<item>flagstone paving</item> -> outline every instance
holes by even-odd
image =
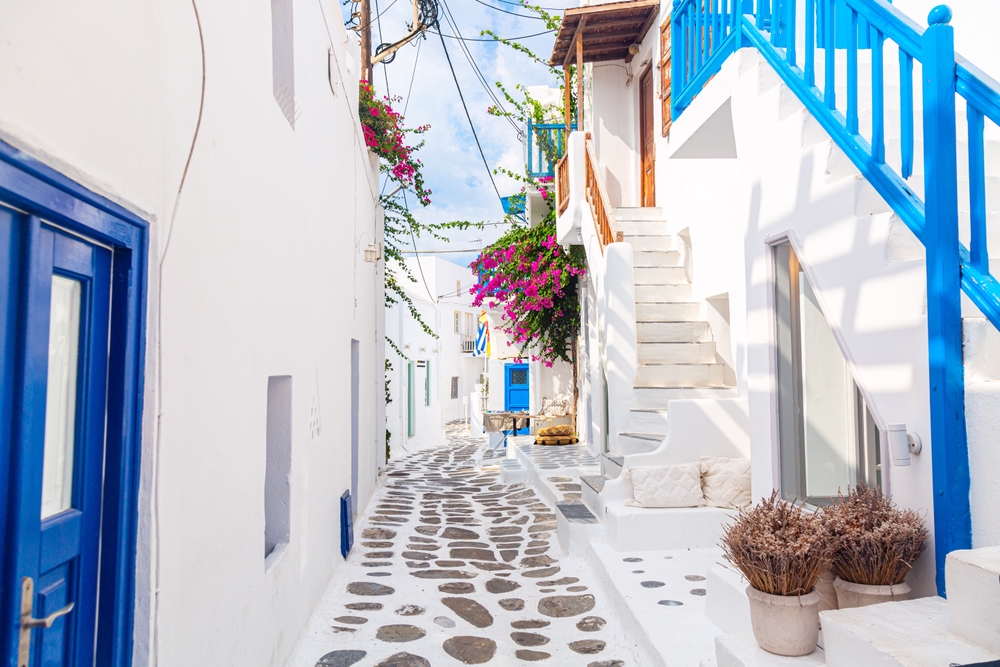
[[[447,445],[392,461],[386,471],[387,485],[374,497],[367,515],[358,518],[356,544],[346,563],[339,567],[296,648],[288,667],[439,667],[464,664],[516,665],[535,664],[575,667],[623,667],[637,665],[631,646],[600,597],[595,575],[583,560],[560,555],[554,511],[523,484],[504,485],[500,480],[499,467],[489,461],[477,467],[483,440],[463,436],[457,426],[446,429]]]

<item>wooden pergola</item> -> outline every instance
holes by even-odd
[[[550,65],[563,67],[565,80],[565,108],[567,133],[571,125],[570,111],[571,87],[569,68],[574,62],[577,67],[577,128],[583,130],[583,86],[582,73],[584,63],[623,60],[628,63],[634,58],[637,48],[656,19],[660,8],[660,0],[632,0],[567,9],[564,13],[550,59]]]

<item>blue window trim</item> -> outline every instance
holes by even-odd
[[[97,664],[113,667],[129,667],[132,662],[133,626],[135,591],[135,565],[145,349],[149,231],[147,222],[120,206],[92,192],[16,148],[0,141],[0,201],[113,248],[110,352],[105,469],[120,471],[105,478],[100,575],[102,582],[113,581],[113,588],[102,588],[98,609]],[[4,560],[0,585],[0,599],[9,600],[16,573],[10,573],[4,547],[10,536],[6,534],[6,484],[0,481],[0,559]],[[16,623],[5,617],[0,624],[0,656],[16,643]],[[10,451],[0,451],[0,461],[9,461]],[[18,327],[18,322],[5,322],[4,327]],[[13,605],[4,605],[13,613]]]

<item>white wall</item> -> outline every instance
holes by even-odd
[[[282,665],[339,557],[339,496],[350,484],[350,339],[360,340],[360,506],[373,491],[380,444],[376,399],[381,391],[382,330],[375,317],[382,298],[378,266],[364,262],[359,250],[380,236],[376,212],[377,186],[357,123],[357,48],[347,39],[337,5],[294,0],[296,100],[300,114],[293,131],[272,95],[270,5],[217,0],[198,3],[205,50],[204,114],[181,199],[177,192],[199,113],[203,65],[198,29],[191,3],[123,3],[104,0],[74,5],[42,0],[8,7],[0,31],[0,137],[150,221],[151,237],[139,540],[136,559],[135,665]],[[267,379],[274,374],[292,376],[291,543],[264,567],[264,458]],[[332,81],[327,74],[331,45],[334,57]]]

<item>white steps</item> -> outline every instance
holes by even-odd
[[[671,387],[650,385],[652,386],[636,386],[633,391],[634,408],[643,409],[664,409],[668,401],[676,399],[716,399],[734,397],[738,394],[735,387],[721,386],[687,386]]]
[[[676,267],[683,266],[683,259],[679,251],[675,250],[633,250],[633,267],[637,268],[654,267]]]
[[[952,630],[961,637],[1000,656],[1000,546],[977,549],[951,552],[946,559],[946,577],[948,592],[948,607]]]
[[[619,455],[629,455],[645,453],[656,449],[663,441],[666,437],[664,433],[646,432],[620,432],[618,435],[618,447],[615,453]]]
[[[636,304],[651,302],[655,303],[662,302],[670,302],[685,301],[691,299],[691,286],[688,284],[637,284],[635,287],[635,294]]]
[[[709,364],[715,360],[715,342],[639,342],[638,347],[638,359],[640,364],[693,364],[704,363]]]
[[[668,364],[640,364],[636,385],[642,387],[682,388],[687,387],[724,387],[724,374],[725,368],[722,363],[672,363]]]
[[[667,424],[667,410],[663,408],[631,408],[629,418],[629,428],[639,431],[652,432],[665,432]]]
[[[634,279],[636,285],[686,285],[688,281],[686,270],[682,267],[634,267]]]
[[[665,300],[655,301],[636,302],[636,312],[638,323],[642,324],[656,322],[690,322],[697,321],[700,315],[700,307],[697,302],[687,301],[669,301]]]
[[[656,207],[617,207],[614,212],[616,222],[620,225],[634,221],[662,221],[664,216],[662,208]]]
[[[712,340],[712,331],[707,321],[644,321],[640,319],[637,323],[637,337],[640,344],[647,342],[704,342]]]

